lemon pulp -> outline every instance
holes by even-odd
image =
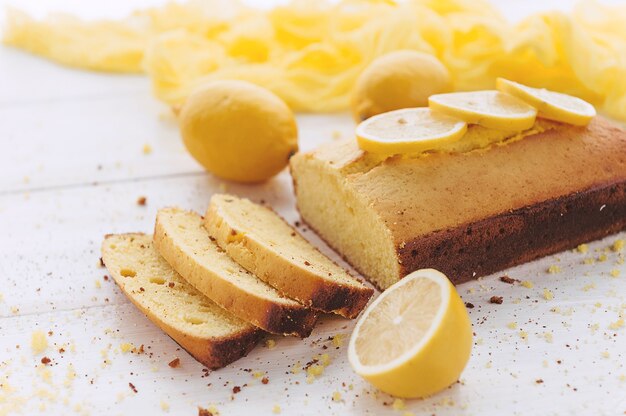
[[[370,118],[360,124],[356,129],[357,142],[362,149],[373,153],[390,154],[413,153],[436,149],[444,144],[459,140],[465,133],[467,129],[466,123],[460,120],[440,114],[433,113],[430,109],[423,107],[421,108],[403,109],[380,114]]]
[[[497,89],[503,92],[514,96],[524,101],[538,110],[538,116],[548,119],[575,125],[587,125],[596,114],[595,108],[587,102],[579,98],[565,94],[544,89],[529,87],[522,84],[501,78],[497,78]]]
[[[382,391],[395,396],[410,398],[430,396],[457,381],[469,358],[472,344],[472,329],[467,311],[457,292],[444,274],[432,269],[425,269],[411,273],[381,294],[365,311],[356,326],[351,338],[348,352],[350,363],[356,372]]]
[[[429,107],[433,110],[462,120],[468,123],[477,124],[489,128],[502,130],[517,131],[528,129],[534,124],[537,110],[520,99],[508,94],[493,90],[462,92],[432,95],[429,99]]]

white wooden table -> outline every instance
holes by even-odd
[[[534,283],[532,288],[501,283],[497,275],[459,286],[463,299],[475,306],[470,312],[476,335],[472,358],[459,383],[430,399],[406,402],[406,410],[393,409],[391,397],[378,393],[353,374],[346,360],[346,344],[354,322],[326,317],[306,341],[274,337],[277,346],[270,349],[262,343],[244,359],[211,374],[130,305],[99,265],[99,245],[106,232],[151,231],[157,208],[174,204],[202,212],[213,192],[225,191],[267,201],[291,222],[297,221],[289,175],[285,172],[263,186],[242,186],[224,183],[203,172],[184,150],[174,121],[166,107],[152,99],[146,78],[135,76],[115,76],[66,69],[14,50],[0,48],[0,414],[68,414],[197,414],[197,406],[215,406],[223,415],[272,414],[279,406],[283,415],[355,414],[390,415],[416,414],[459,415],[549,414],[618,415],[626,413],[626,327],[619,327],[620,316],[626,318],[626,267],[622,255],[607,249],[617,238],[626,239],[626,233],[590,244],[588,254],[568,252],[506,271],[512,277]],[[350,135],[354,126],[347,115],[300,115],[301,149],[309,149],[339,133]],[[296,372],[317,354],[328,353],[332,362],[312,384],[306,383],[306,372]],[[48,349],[36,355],[30,347],[33,331],[47,332]],[[124,343],[144,346],[144,354],[121,351]],[[304,234],[334,258],[340,260],[309,231]],[[345,333],[345,344],[337,349],[328,338]],[[504,296],[503,305],[489,304],[492,295]],[[550,265],[557,265],[563,270],[555,275],[545,272]],[[263,385],[254,373],[266,374],[270,382]],[[584,264],[584,258],[605,259],[592,265]],[[182,364],[172,369],[167,363],[178,357]],[[140,195],[147,198],[146,207],[136,204]],[[554,294],[553,300],[545,299],[544,288]],[[341,393],[341,401],[332,401],[333,392]],[[44,356],[52,360],[46,367],[40,362]],[[150,145],[152,153],[144,154],[143,146]]]

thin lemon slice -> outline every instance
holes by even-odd
[[[478,124],[488,128],[513,131],[521,131],[532,127],[535,121],[537,110],[516,97],[493,90],[462,92],[432,95],[429,99],[429,107],[433,110],[462,120],[468,123]]]
[[[364,311],[355,328],[350,340],[348,353],[350,363],[356,372],[382,391],[398,397],[412,398],[429,396],[447,387],[458,379],[470,356],[472,341],[471,323],[466,309],[457,292],[445,275],[433,269],[425,269],[413,272],[386,290]]]
[[[441,145],[459,140],[465,133],[467,129],[466,123],[460,120],[440,114],[433,113],[429,108],[423,107],[397,110],[388,112],[371,117],[359,124],[356,130],[357,141],[361,149],[374,153],[395,154],[416,153],[435,149]]]
[[[538,116],[548,119],[581,126],[587,125],[596,114],[595,108],[589,103],[579,98],[565,94],[538,88],[529,87],[519,83],[501,78],[497,78],[496,84],[499,91],[512,95],[535,107],[538,111]]]

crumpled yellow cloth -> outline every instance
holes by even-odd
[[[592,1],[580,2],[571,14],[551,12],[532,15],[516,25],[506,21],[489,2],[478,0],[415,0],[399,3],[388,0],[345,0],[333,5],[321,0],[297,0],[271,10],[257,10],[232,1],[208,0],[191,0],[186,3],[139,11],[121,21],[84,22],[69,16],[53,16],[39,22],[16,10],[9,10],[4,42],[67,65],[103,71],[145,72],[151,77],[156,96],[171,104],[180,104],[195,86],[208,80],[229,78],[247,80],[269,88],[284,99],[293,109],[308,111],[333,111],[348,108],[350,91],[361,70],[377,56],[398,49],[416,49],[436,55],[451,70],[456,90],[493,89],[495,77],[501,76],[536,87],[543,87],[575,95],[592,102],[610,116],[626,121],[626,6],[608,6]]]

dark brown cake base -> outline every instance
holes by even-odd
[[[602,238],[626,229],[626,181],[579,192],[522,208],[459,227],[435,232],[407,243],[398,251],[404,275],[421,268],[435,268],[447,275],[455,285],[545,256],[575,247],[579,244]]]

